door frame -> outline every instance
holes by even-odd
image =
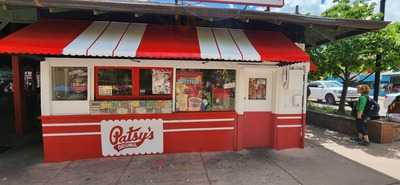
[[[239,86],[242,91],[239,96],[241,100],[241,108],[242,112],[272,112],[273,94],[273,71],[269,69],[265,68],[246,67],[241,69],[241,73],[239,81]],[[251,100],[249,98],[249,84],[250,78],[255,78],[266,79],[266,87],[265,91],[266,95],[266,99],[264,100],[257,99]]]

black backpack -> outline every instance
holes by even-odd
[[[368,98],[368,99],[366,107],[364,111],[364,114],[368,117],[373,120],[375,119],[379,119],[379,115],[380,107],[378,103],[373,99],[369,97]]]

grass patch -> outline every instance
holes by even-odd
[[[328,113],[340,115],[351,116],[351,111],[346,110],[344,115],[338,112],[338,106],[331,106],[319,104],[309,101],[307,101],[307,109],[309,110],[313,110],[315,111]]]

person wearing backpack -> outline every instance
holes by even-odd
[[[366,110],[369,109],[368,104],[370,98],[369,98],[368,94],[370,90],[369,86],[367,85],[360,85],[357,87],[358,93],[360,93],[361,94],[356,105],[356,122],[358,134],[358,138],[354,138],[359,144],[364,146],[368,146],[370,143],[368,135],[367,120],[371,119],[369,115],[365,113],[369,111]]]

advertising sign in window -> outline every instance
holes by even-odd
[[[176,100],[177,98],[176,106],[176,110],[179,111],[200,111],[201,105],[201,101],[202,101],[201,97],[202,81],[203,73],[199,71],[194,71],[190,70],[186,71],[185,70],[181,70],[177,73],[176,82]]]
[[[211,111],[230,111],[234,110],[235,88],[235,70],[211,69],[177,69],[176,86],[176,111],[200,111],[204,112]]]
[[[52,67],[52,90],[53,100],[87,100],[87,67]]]
[[[249,81],[249,86],[248,99],[251,100],[265,100],[266,98],[266,91],[267,79],[263,78],[250,78]]]

